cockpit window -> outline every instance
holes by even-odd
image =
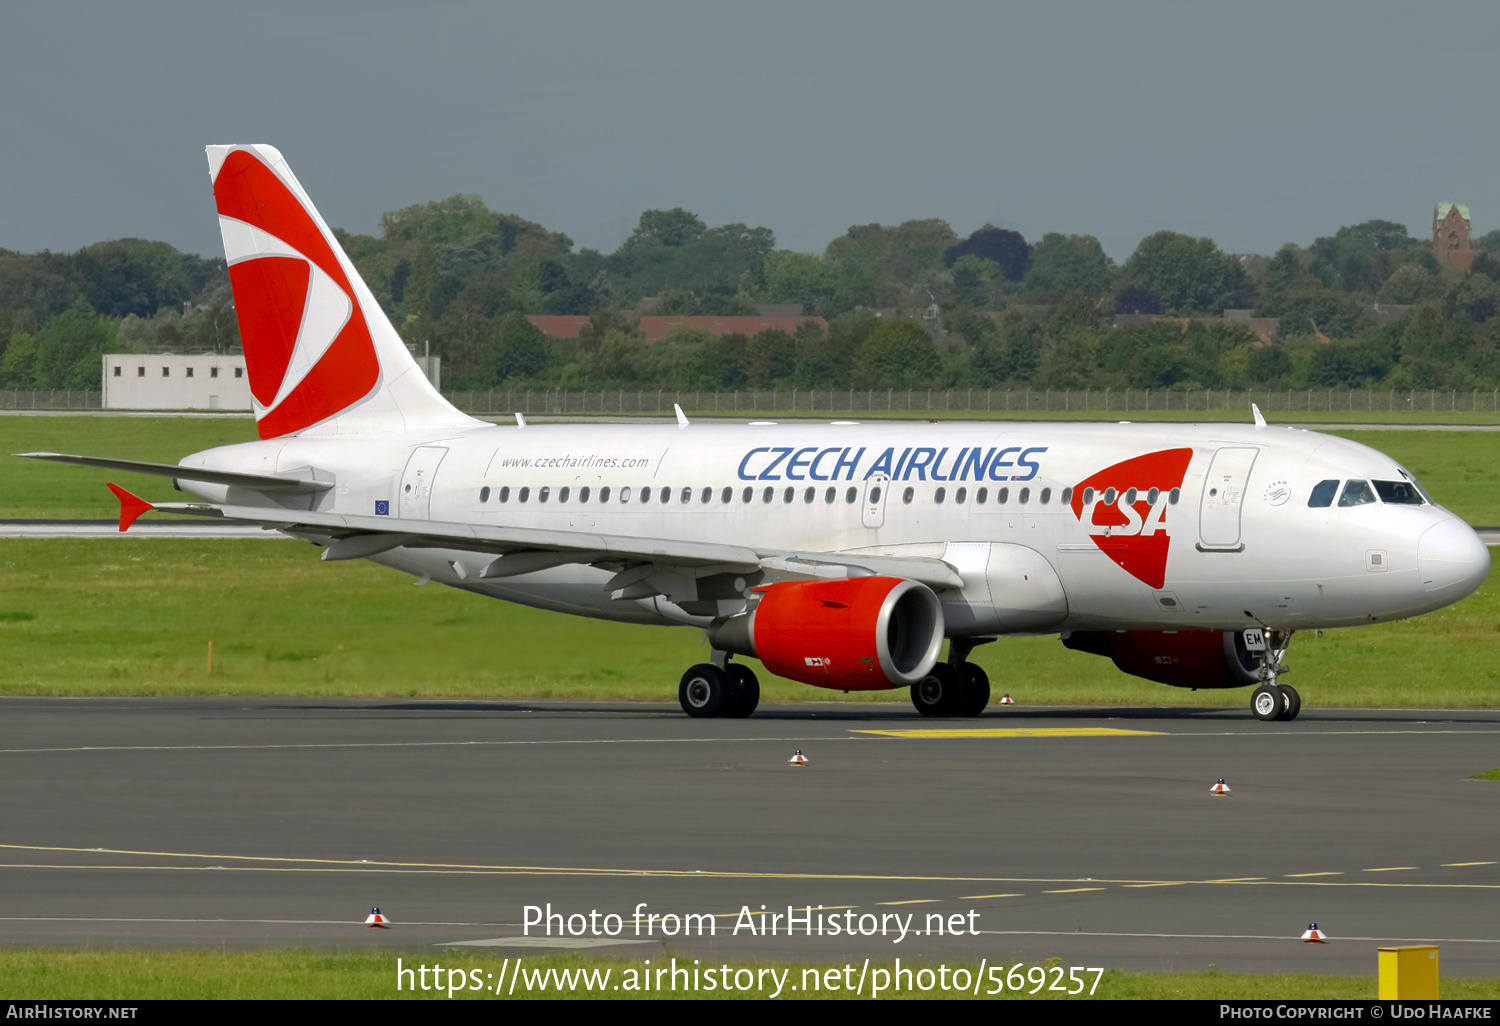
[[[1322,481],[1313,487],[1308,503],[1309,508],[1330,507],[1338,490],[1339,481],[1335,479]]]
[[[1348,507],[1377,502],[1376,498],[1368,483],[1361,480],[1349,480],[1345,486],[1338,503],[1339,507]]]
[[[1423,498],[1414,485],[1405,481],[1383,481],[1377,480],[1373,483],[1382,503],[1420,505],[1424,503]]]
[[[1403,468],[1397,468],[1404,478],[1415,487],[1419,494],[1425,499],[1428,504],[1437,505],[1430,493],[1421,484],[1415,477]]]

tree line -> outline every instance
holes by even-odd
[[[1093,236],[1050,233],[1031,243],[1015,231],[988,225],[962,238],[940,219],[853,226],[818,255],[778,250],[771,230],[739,223],[711,227],[684,209],[644,211],[633,234],[611,254],[576,248],[570,238],[513,214],[494,212],[476,196],[457,196],[384,214],[378,236],[335,233],[405,340],[444,357],[444,385],[455,388],[948,388],[967,387],[1240,389],[1250,387],[1495,388],[1500,379],[1500,230],[1481,237],[1469,273],[1439,267],[1428,241],[1389,221],[1372,220],[1267,256],[1226,254],[1211,240],[1163,230],[1149,236],[1118,266]],[[165,243],[129,239],[100,243],[69,254],[0,252],[0,388],[96,388],[102,352],[235,351],[240,343],[224,261],[179,252]],[[684,328],[651,345],[634,325],[638,313],[735,315],[768,303],[799,304],[829,327],[721,336]],[[550,342],[525,318],[533,313],[590,315],[580,339]],[[1215,320],[1228,308],[1280,321],[1273,337],[1253,333],[1247,323]]]

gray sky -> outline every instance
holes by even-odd
[[[382,211],[467,192],[607,253],[625,239],[642,209],[686,206],[712,224],[740,221],[773,228],[781,247],[817,253],[852,224],[938,216],[963,235],[990,221],[1036,240],[1047,231],[1095,234],[1118,261],[1145,235],[1164,228],[1212,237],[1227,251],[1268,253],[1373,217],[1395,220],[1424,236],[1436,200],[1468,202],[1477,235],[1500,226],[1499,4],[1388,2],[1124,3],[798,2],[266,3],[229,6],[197,3],[3,3],[0,25],[0,248],[65,250],[124,235],[163,240],[206,255],[220,252],[203,144],[265,142],[279,146],[330,224],[375,234]]]

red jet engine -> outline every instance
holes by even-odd
[[[839,580],[777,583],[758,589],[762,596],[752,611],[734,617],[710,629],[711,642],[716,648],[759,658],[773,674],[816,686],[843,691],[887,689],[911,685],[924,678],[938,659],[944,635],[944,618],[939,600],[929,588],[917,582],[890,577],[872,576]]]
[[[1264,683],[1260,671],[1264,661],[1263,655],[1246,649],[1241,633],[1236,631],[1185,630],[1181,631],[1075,631],[1063,639],[1064,645],[1072,649],[1110,656],[1118,668],[1128,674],[1177,687],[1212,689],[1241,687]]]

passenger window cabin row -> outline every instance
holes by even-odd
[[[667,486],[621,487],[578,488],[542,486],[498,487],[483,486],[478,493],[482,505],[494,500],[500,504],[555,503],[607,504],[613,499],[620,504],[728,505],[735,500],[735,489],[726,485],[720,489],[683,487],[679,490]],[[1416,506],[1430,502],[1414,482],[1349,479],[1339,493],[1340,480],[1323,480],[1313,487],[1307,505],[1312,508],[1332,507],[1336,495],[1341,508],[1378,502]],[[822,502],[831,506],[840,500],[849,505],[857,503],[860,489],[828,487],[765,487],[744,486],[739,495],[741,504],[772,504],[779,499],[782,504]],[[1134,487],[1122,494],[1112,487],[1099,494],[1092,488],[1085,488],[1081,499],[1086,506],[1097,500],[1109,506],[1120,500],[1131,506],[1143,500],[1154,507],[1163,495],[1157,487],[1140,494]],[[989,488],[955,488],[950,500],[956,506],[970,501],[979,506],[992,502]],[[1011,488],[1001,486],[993,492],[993,505],[1007,505],[1011,499]],[[1018,488],[1015,497],[1017,505],[1030,505],[1034,493],[1030,487]],[[1036,496],[1038,506],[1051,505],[1054,489],[1043,486]],[[940,486],[931,493],[931,501],[939,506],[949,501],[948,490]],[[908,486],[901,491],[901,503],[909,505],[916,501],[916,488]],[[1074,489],[1062,488],[1058,503],[1064,507],[1072,501]],[[1179,487],[1166,492],[1167,503],[1175,506],[1181,500]],[[870,489],[869,503],[881,503],[882,486]]]
[[[736,499],[734,487],[673,488],[667,486],[621,487],[616,490],[604,485],[596,490],[589,486],[573,487],[485,486],[479,490],[479,502],[486,505],[493,498],[497,504],[557,503],[608,504],[612,498],[619,504],[698,505],[728,505]],[[858,501],[860,489],[852,485],[841,490],[837,487],[764,487],[744,486],[738,497],[742,505],[798,502],[832,505],[840,501],[851,506]],[[976,505],[1007,505],[1012,499],[1010,487],[995,488],[992,500],[991,489],[959,487],[952,492],[951,503],[958,506],[971,500]],[[1131,506],[1142,498],[1154,506],[1161,496],[1156,487],[1138,496],[1137,489],[1129,489],[1120,497],[1112,487],[1098,497],[1106,504],[1113,504],[1121,497]],[[1018,488],[1015,497],[1017,505],[1030,505],[1034,496],[1031,487]],[[1052,487],[1042,487],[1036,495],[1037,505],[1051,506],[1054,493]],[[932,503],[941,505],[949,502],[948,489],[940,486],[931,493]],[[916,499],[916,488],[908,486],[899,495],[903,504],[911,505]],[[1073,487],[1062,488],[1058,503],[1064,507],[1073,499]],[[881,503],[883,485],[870,488],[869,503]],[[1087,488],[1083,497],[1085,504],[1095,501],[1095,489]],[[1180,489],[1171,489],[1168,501],[1176,505]]]

